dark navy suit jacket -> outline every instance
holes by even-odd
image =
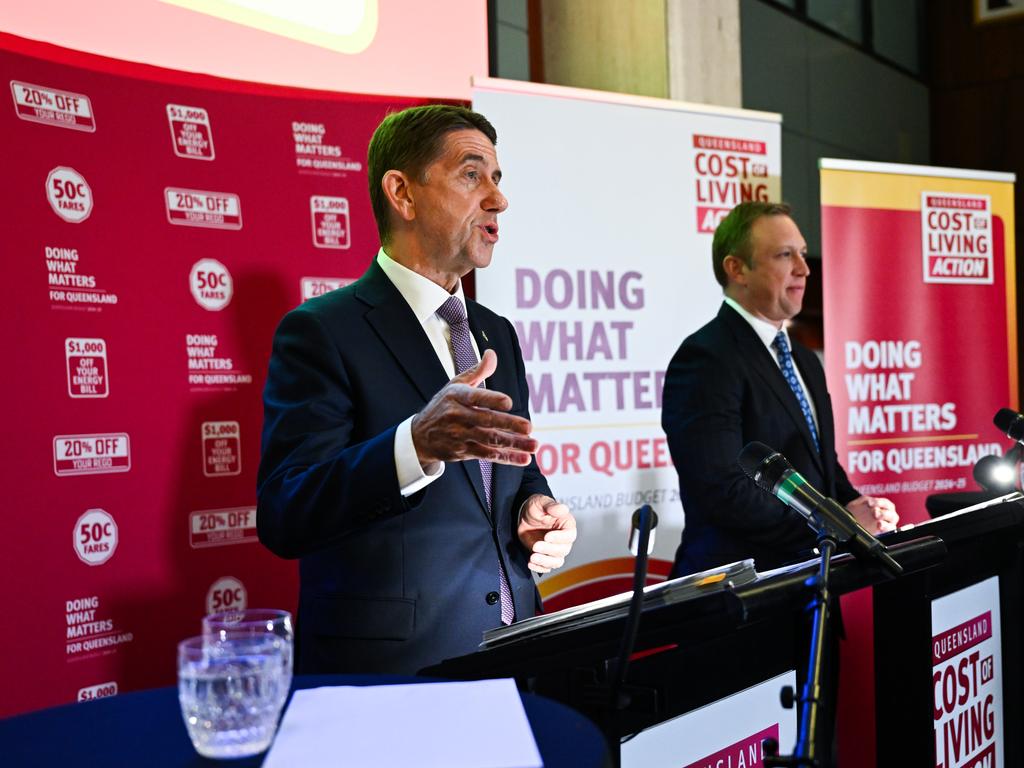
[[[261,542],[283,558],[301,558],[296,669],[302,673],[365,672],[407,674],[450,657],[475,651],[484,630],[500,626],[498,558],[504,563],[513,591],[517,620],[535,615],[540,598],[527,565],[528,555],[516,536],[518,509],[531,493],[551,494],[535,463],[525,468],[494,464],[492,510],[489,515],[477,462],[449,463],[440,478],[407,499],[400,494],[394,459],[395,427],[422,408],[449,380],[414,312],[375,261],[358,282],[306,302],[286,315],[276,331],[264,397],[265,416],[258,484],[258,531]],[[499,366],[485,386],[511,396],[515,414],[528,418],[528,394],[521,353],[510,323],[473,301],[467,301],[469,322],[480,350],[494,348]]]
[[[821,365],[814,353],[797,343],[791,344],[794,361],[811,394],[817,414],[821,453],[817,451],[797,401],[768,349],[743,317],[724,302],[716,318],[684,340],[670,363],[665,380],[662,421],[678,476],[686,524],[672,574],[677,576],[752,557],[761,571],[795,559],[815,544],[814,534],[800,515],[758,487],[739,468],[736,457],[748,442],[759,441],[782,453],[813,487],[844,505],[858,496],[836,457],[832,407]]]

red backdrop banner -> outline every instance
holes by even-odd
[[[386,113],[423,100],[348,95],[239,83],[108,60],[0,34],[0,66],[11,93],[0,120],[6,154],[0,199],[4,215],[4,262],[10,296],[3,304],[14,373],[6,378],[9,447],[4,467],[11,538],[5,560],[5,606],[13,620],[3,638],[3,662],[11,691],[0,703],[0,715],[174,682],[176,642],[199,631],[204,612],[238,606],[294,608],[298,569],[261,548],[255,536],[255,485],[262,415],[261,394],[273,330],[284,312],[302,301],[360,276],[379,246],[367,192],[366,149],[372,131]]]

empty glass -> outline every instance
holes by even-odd
[[[178,644],[178,685],[180,705],[188,734],[198,754],[211,758],[234,758],[255,755],[267,749],[272,740],[289,685],[285,675],[281,639],[271,634],[211,640],[210,636],[196,636]]]
[[[202,631],[212,645],[230,640],[268,636],[278,638],[282,661],[282,667],[285,684],[281,693],[286,698],[292,680],[294,639],[291,614],[287,611],[274,609],[245,609],[222,612],[208,615],[202,619]]]

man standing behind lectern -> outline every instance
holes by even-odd
[[[844,504],[862,526],[874,534],[893,529],[899,518],[890,500],[860,495],[852,485],[836,456],[832,408],[821,363],[811,351],[790,339],[785,323],[800,312],[809,271],[805,241],[785,204],[749,201],[736,206],[715,230],[712,247],[712,266],[726,297],[716,317],[682,342],[668,368],[665,381],[662,422],[678,474],[686,523],[674,564],[673,577],[752,557],[761,571],[809,554],[816,537],[800,515],[758,488],[737,465],[737,456],[747,443],[759,440],[783,454],[812,487]]]
[[[575,521],[565,506],[554,501],[533,456],[539,444],[532,437],[523,359],[511,324],[463,295],[461,278],[472,269],[488,267],[498,236],[498,216],[509,204],[500,190],[495,130],[483,116],[456,106],[428,106],[388,115],[370,142],[368,165],[370,194],[382,248],[358,282],[309,301],[285,316],[275,335],[264,398],[263,452],[258,479],[258,529],[261,542],[283,557],[301,557],[296,669],[305,673],[342,672],[408,673],[476,649],[485,630],[534,615],[540,603],[531,573],[561,567],[576,536]]]

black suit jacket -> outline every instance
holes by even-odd
[[[662,423],[679,477],[681,499],[685,515],[685,526],[672,575],[683,575],[752,556],[761,571],[795,559],[814,545],[814,535],[801,516],[758,487],[739,468],[736,457],[748,442],[760,441],[782,453],[813,487],[845,504],[859,495],[850,483],[835,453],[833,415],[822,367],[814,353],[797,343],[791,344],[794,361],[811,394],[817,412],[821,453],[817,451],[796,399],[771,354],[744,318],[724,302],[716,318],[684,340],[670,363],[665,380]]]
[[[301,558],[296,668],[303,673],[350,672],[411,673],[443,659],[475,651],[483,631],[500,625],[500,604],[496,601],[499,557],[504,564],[512,586],[517,618],[531,617],[540,605],[528,564],[528,555],[516,536],[518,508],[531,493],[551,493],[535,462],[525,468],[494,464],[491,515],[487,508],[477,462],[449,463],[440,478],[407,499],[400,494],[394,459],[395,427],[420,409],[449,380],[414,312],[375,261],[358,282],[308,301],[285,316],[275,334],[264,398],[265,421],[258,484],[258,531],[261,542],[283,558]],[[473,301],[468,301],[468,319],[480,350],[495,349],[499,368],[485,384],[512,397],[513,413],[529,418],[527,389],[521,353],[510,323]]]

